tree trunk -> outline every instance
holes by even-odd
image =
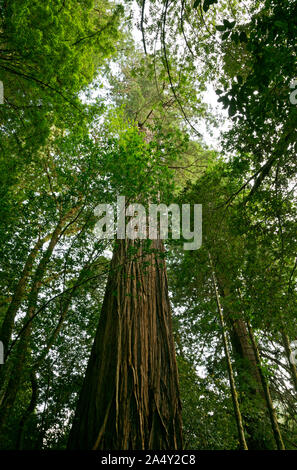
[[[231,305],[236,295],[230,291],[228,280],[220,272],[219,281],[220,288],[224,302],[224,308],[226,323],[229,329],[235,363],[234,366],[236,371],[240,405],[241,405],[243,419],[247,435],[247,443],[249,450],[270,450],[275,448],[273,436],[269,420],[269,412],[264,392],[256,355],[252,344],[246,323],[243,318],[242,312],[234,312]]]
[[[290,344],[290,340],[283,326],[282,325],[281,331],[282,339],[286,354],[286,356],[290,369],[292,382],[294,386],[295,391],[297,394],[297,370],[296,366],[291,360],[292,351],[291,348]]]
[[[48,263],[58,242],[64,226],[69,217],[73,215],[78,210],[75,208],[68,212],[66,216],[62,217],[53,232],[48,246],[40,260],[34,275],[30,292],[28,296],[28,307],[24,322],[25,326],[16,345],[16,355],[12,359],[12,368],[9,368],[9,362],[7,368],[3,370],[0,379],[0,383],[7,384],[2,392],[0,407],[0,438],[6,431],[7,425],[7,421],[15,403],[22,381],[23,372],[26,370],[26,361],[29,353],[28,348],[32,330],[32,321],[37,304],[39,291],[42,285],[43,278],[48,266]],[[11,373],[7,379],[7,372]],[[8,351],[6,351],[6,359]]]
[[[235,353],[242,361],[247,370],[247,372],[251,379],[250,384],[249,384],[253,391],[253,394],[262,396],[263,392],[260,373],[257,366],[257,362],[253,347],[250,340],[248,330],[245,322],[242,318],[238,318],[235,320],[231,320],[232,328],[232,340],[233,346]]]
[[[99,324],[69,439],[68,448],[73,449],[132,450],[138,449],[149,450],[173,450],[182,448],[182,432],[181,405],[179,395],[178,376],[171,322],[171,315],[168,294],[166,269],[163,257],[163,246],[160,240],[153,240],[149,254],[144,250],[145,242],[126,240],[120,240],[114,253]],[[135,249],[133,257],[129,253]]]
[[[45,240],[39,239],[29,254],[20,278],[15,290],[13,297],[5,315],[0,331],[0,338],[3,343],[5,354],[8,348],[9,342],[11,338],[12,333],[14,324],[15,316],[25,296],[25,292],[27,287],[28,280],[31,274],[32,268],[39,251]]]
[[[208,253],[209,258],[212,272],[213,287],[215,292],[217,307],[221,325],[223,342],[229,378],[229,381],[235,416],[237,425],[239,439],[240,445],[242,450],[248,450],[247,443],[245,437],[243,421],[238,399],[238,394],[236,388],[235,381],[231,359],[229,350],[228,341],[225,324],[223,311],[221,305],[220,298],[218,290],[216,277],[210,253]]]
[[[260,374],[262,384],[269,414],[272,428],[274,436],[278,450],[285,450],[285,448],[281,433],[279,427],[275,410],[273,404],[270,392],[269,384],[262,370],[261,360],[257,344],[251,327],[248,321],[247,323],[248,329],[250,337],[253,347],[254,353],[256,357],[258,369]]]

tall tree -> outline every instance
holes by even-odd
[[[171,323],[171,314],[167,288],[165,261],[161,257],[163,250],[161,240],[155,241],[151,244],[152,254],[145,254],[143,243],[138,247],[133,241],[124,240],[119,242],[113,257],[99,324],[69,440],[68,449],[114,449],[173,450],[182,448],[181,404],[179,399],[177,369]],[[131,258],[130,247],[135,248],[136,254]]]

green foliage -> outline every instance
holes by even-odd
[[[0,105],[0,129],[1,217],[0,326],[4,328],[9,306],[16,305],[5,366],[0,371],[0,414],[9,379],[16,386],[16,395],[0,434],[1,448],[64,449],[100,315],[110,263],[110,252],[117,241],[96,240],[94,208],[100,203],[116,204],[117,195],[125,195],[128,201],[146,204],[154,202],[203,205],[203,241],[201,249],[189,252],[181,250],[182,240],[166,240],[166,257],[183,408],[185,445],[187,449],[239,449],[239,442],[232,402],[209,256],[213,259],[219,294],[227,325],[227,333],[247,438],[266,448],[274,448],[270,423],[263,409],[263,400],[250,394],[255,384],[247,361],[238,355],[234,338],[234,322],[241,320],[254,331],[261,357],[260,371],[268,382],[286,448],[296,448],[296,392],[290,363],[283,339],[294,340],[297,334],[296,315],[296,108],[290,101],[290,81],[296,77],[296,3],[288,0],[240,2],[197,1],[145,2],[144,16],[137,18],[142,28],[144,53],[136,46],[127,31],[131,26],[128,2],[118,6],[104,0],[50,1],[13,0],[0,3],[0,79],[4,84],[5,105]],[[223,150],[210,150],[199,131],[201,123],[213,124],[217,120],[202,99],[210,81],[216,87],[220,102],[229,113],[230,129],[225,136]],[[52,252],[47,251],[57,229],[58,233]],[[132,258],[138,252],[137,244],[129,250]],[[152,253],[149,239],[143,253]]]

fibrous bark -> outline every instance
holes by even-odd
[[[165,262],[162,256],[163,248],[161,240],[153,240],[149,253],[144,250],[145,241],[119,240],[115,249],[100,319],[85,378],[70,435],[68,447],[74,449],[128,450],[133,449],[182,449],[182,436],[181,407],[178,386],[178,377],[172,329]]]

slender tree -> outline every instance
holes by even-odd
[[[224,348],[227,364],[228,373],[231,392],[237,426],[240,445],[243,450],[248,450],[248,448],[245,436],[243,423],[242,416],[240,409],[237,390],[236,389],[235,380],[229,347],[224,318],[223,310],[221,306],[216,277],[212,260],[210,253],[208,253],[212,274],[213,288],[215,292],[217,307],[221,325]]]

